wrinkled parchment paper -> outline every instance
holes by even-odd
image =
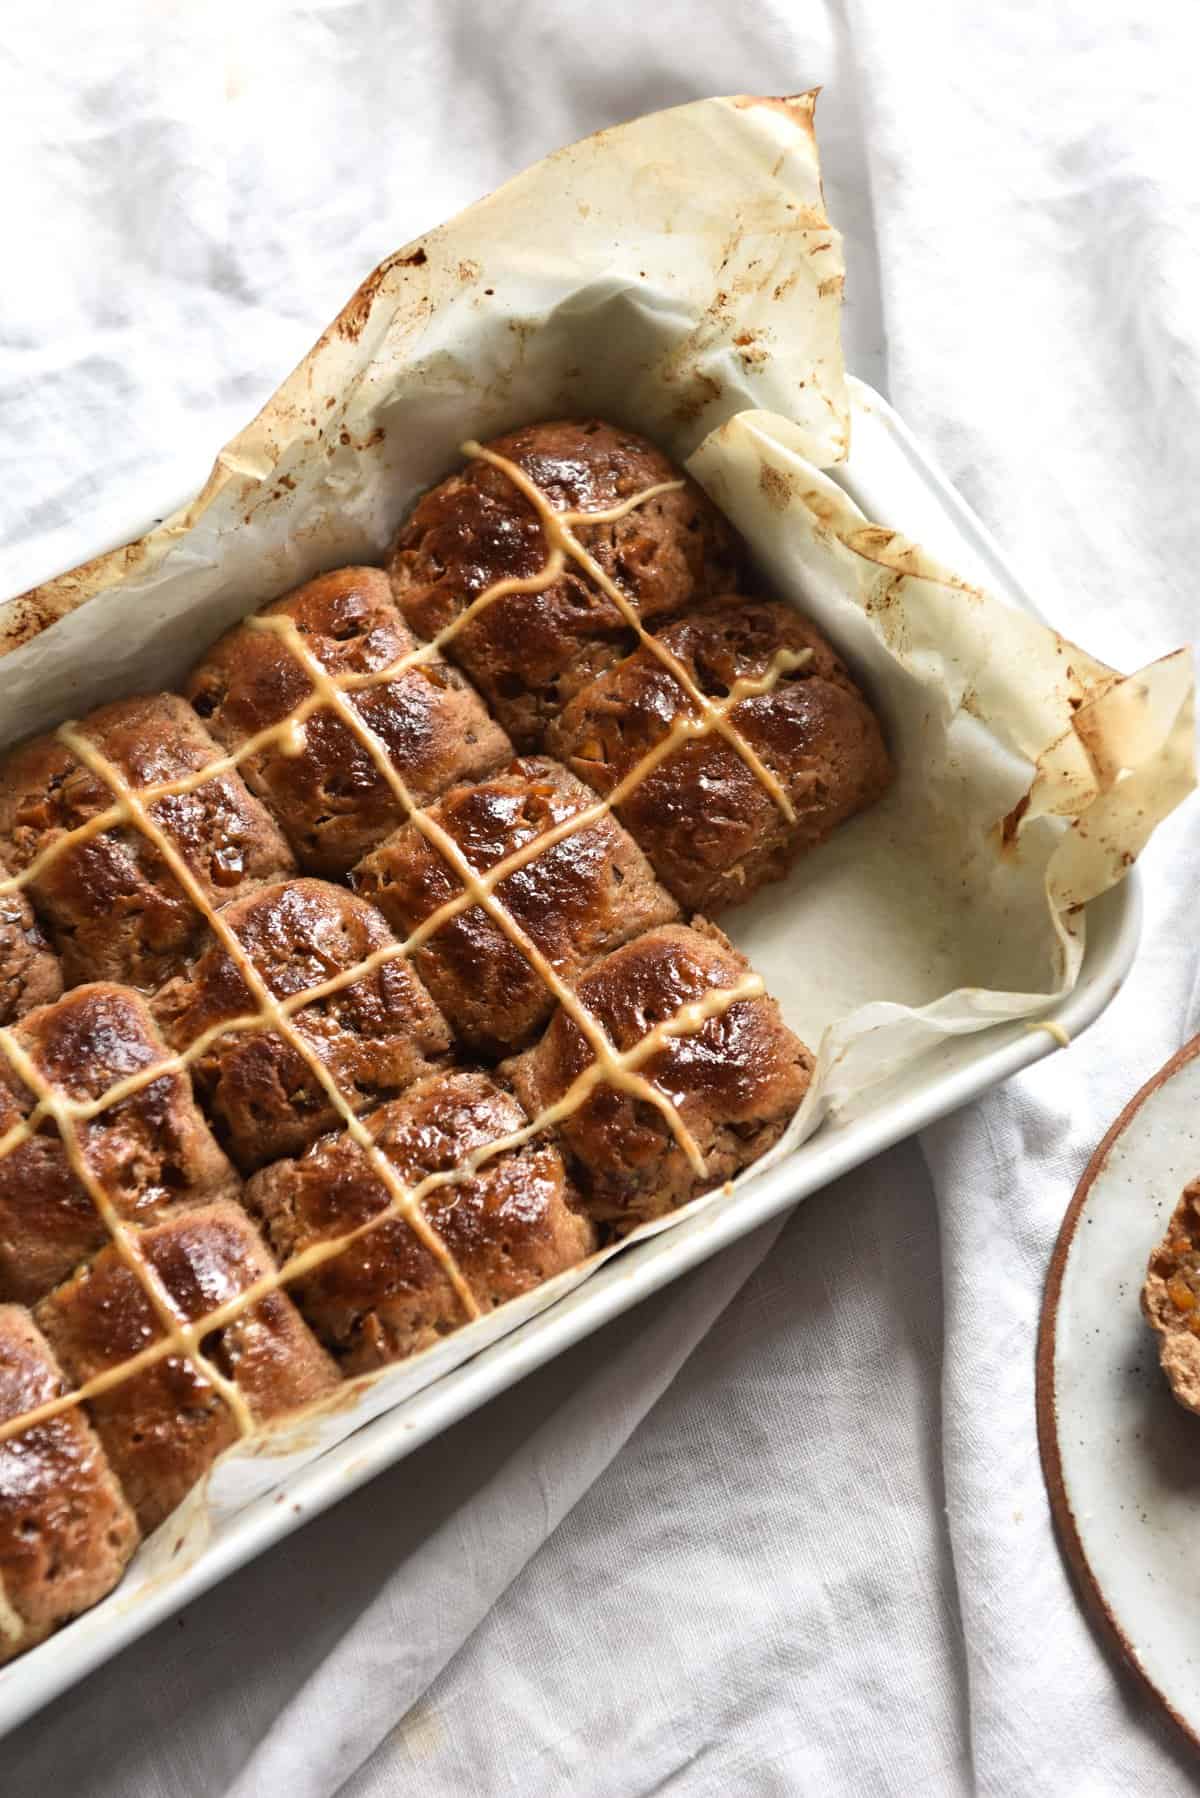
[[[1074,985],[1083,953],[1086,903],[1120,878],[1156,824],[1193,785],[1192,669],[1185,651],[1124,679],[1034,620],[960,581],[897,533],[874,526],[824,473],[848,455],[849,415],[839,342],[841,247],[824,214],[812,122],[814,95],[787,100],[708,100],[603,132],[553,156],[380,266],[252,425],[221,453],[204,492],[145,538],[10,603],[0,613],[0,713],[7,742],[127,691],[173,683],[225,626],[300,580],[349,560],[378,559],[418,492],[456,465],[459,444],[539,417],[595,411],[646,432],[683,461],[747,536],[772,586],[816,617],[863,678],[883,713],[900,774],[892,794],[725,923],[820,1058],[811,1095],[770,1162],[791,1151],[831,1108],[846,1116],[944,1036],[1039,1012]],[[602,1255],[403,1364],[347,1386],[325,1413],[303,1417],[231,1452],[150,1545],[112,1603],[127,1603],[138,1581],[187,1562],[209,1526],[580,1284]]]

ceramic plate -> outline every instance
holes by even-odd
[[[1177,1053],[1132,1099],[1096,1150],[1066,1214],[1052,1261],[1042,1315],[1037,1368],[1038,1427],[1044,1473],[1059,1534],[1081,1589],[1104,1631],[1155,1698],[1200,1748],[1200,1419],[1175,1404],[1158,1364],[1157,1339],[1141,1317],[1139,1293],[1145,1267],[1186,1182],[1200,1173],[1200,1041],[1198,1036]]]

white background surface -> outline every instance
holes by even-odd
[[[1200,811],[1193,801],[1150,850],[1146,943],[1125,993],[1079,1045],[812,1200],[787,1224],[749,1239],[350,1499],[99,1673],[3,1745],[4,1797],[157,1798],[494,1793],[1172,1794],[1192,1791],[1197,1769],[1099,1651],[1071,1596],[1050,1532],[1034,1438],[1032,1353],[1042,1279],[1056,1227],[1087,1156],[1120,1103],[1200,1022],[1195,892],[1200,891]],[[1054,623],[1118,666],[1134,667],[1196,632],[1200,439],[1200,206],[1190,10],[1107,5],[767,5],[401,4],[28,6],[9,6],[0,48],[0,498],[4,593],[65,567],[186,492],[379,257],[549,149],[601,124],[702,93],[827,86],[819,117],[829,210],[848,237],[847,360],[895,402],[1013,556]]]

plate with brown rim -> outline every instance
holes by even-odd
[[[1175,1402],[1159,1366],[1157,1340],[1141,1314],[1140,1291],[1150,1253],[1161,1238],[1185,1184],[1200,1173],[1200,1035],[1171,1058],[1126,1105],[1093,1155],[1066,1213],[1052,1259],[1042,1311],[1037,1358],[1037,1416],[1042,1464],[1056,1527],[1076,1582],[1102,1634],[1196,1747],[1200,1745],[1200,1420]]]

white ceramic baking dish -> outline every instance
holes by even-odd
[[[219,1523],[196,1559],[141,1586],[129,1581],[100,1605],[0,1673],[0,1733],[6,1732],[108,1658],[255,1556],[526,1374],[723,1247],[885,1148],[1059,1047],[1055,1034],[1020,1020],[947,1040],[851,1121],[826,1124],[789,1157],[729,1198],[718,1198],[676,1227],[623,1251],[565,1297],[433,1384],[370,1423],[227,1521]],[[872,520],[900,528],[961,575],[1036,613],[1037,609],[988,533],[924,453],[887,403],[862,383],[850,382],[853,407],[852,456],[834,476]],[[1070,1038],[1080,1034],[1110,1002],[1131,965],[1138,939],[1140,909],[1137,871],[1088,907],[1087,949],[1078,984],[1050,1015]],[[737,940],[736,913],[727,924]]]

